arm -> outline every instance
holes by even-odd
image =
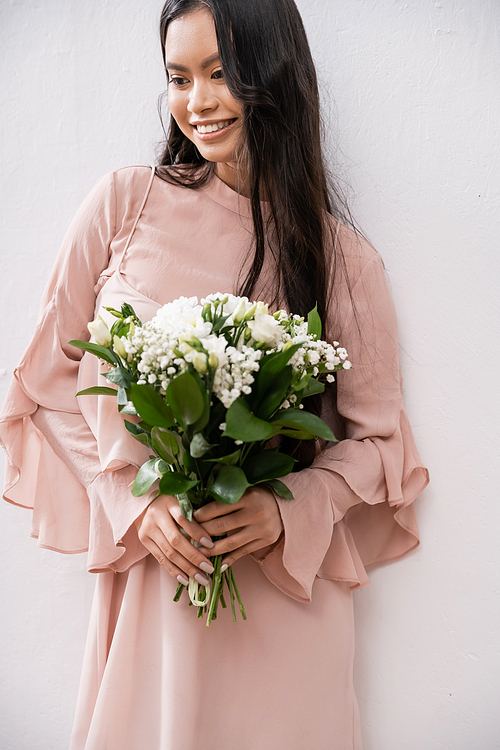
[[[33,339],[15,374],[0,420],[0,437],[8,458],[5,500],[33,509],[32,534],[41,546],[63,552],[89,551],[88,566],[93,573],[105,570],[123,571],[150,551],[159,559],[158,547],[150,545],[146,530],[137,533],[146,517],[148,527],[155,514],[146,512],[159,493],[154,486],[144,497],[133,498],[130,486],[142,461],[136,441],[125,442],[128,436],[117,416],[116,404],[105,398],[99,405],[93,397],[80,399],[81,412],[75,395],[80,386],[82,352],[66,343],[73,338],[88,339],[87,323],[95,317],[96,291],[101,276],[113,273],[110,265],[112,241],[120,230],[126,236],[142,201],[151,172],[146,168],[137,171],[121,170],[118,179],[113,173],[101,179],[84,202],[68,230],[42,301],[38,325]],[[162,498],[163,510],[157,531],[176,543],[179,527],[172,521],[179,509],[176,500]],[[188,545],[181,568],[189,574],[200,574],[199,562],[210,566],[209,561],[182,537],[181,549]],[[99,369],[97,361],[87,355],[85,376],[90,378],[89,386],[97,382]],[[206,537],[206,532],[194,522],[189,529],[195,538]],[[160,500],[153,506],[157,517]],[[170,565],[166,554],[160,562]],[[107,415],[112,417],[107,428]]]
[[[412,502],[428,482],[427,470],[421,464],[402,405],[395,312],[380,258],[372,250],[352,289],[359,327],[356,322],[348,293],[339,302],[344,315],[338,337],[348,350],[353,370],[338,373],[338,410],[344,422],[346,438],[321,453],[310,468],[287,476],[283,480],[295,495],[293,502],[277,497],[267,502],[267,514],[256,523],[259,508],[250,498],[246,508],[239,510],[237,505],[221,510],[215,502],[197,512],[197,518],[211,535],[227,531],[233,535],[216,544],[211,554],[228,554],[226,560],[229,564],[242,555],[250,552],[268,578],[285,593],[300,601],[310,601],[315,576],[348,582],[353,589],[368,583],[365,566],[400,558],[419,543]],[[284,532],[280,538],[279,531],[263,540],[261,529],[266,529],[278,507]]]

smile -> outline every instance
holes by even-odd
[[[199,136],[205,136],[204,141],[208,135],[209,136],[220,133],[230,127],[236,121],[236,117],[235,119],[224,120],[213,123],[208,123],[205,125],[201,124],[193,125],[195,127],[196,131]]]

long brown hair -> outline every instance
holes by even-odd
[[[331,290],[340,277],[348,284],[344,257],[331,216],[349,224],[350,216],[341,192],[327,176],[322,149],[322,129],[319,94],[316,73],[301,17],[293,0],[166,0],[159,23],[164,61],[167,27],[172,20],[200,8],[209,8],[213,16],[225,82],[233,96],[241,103],[243,114],[242,136],[245,164],[249,180],[251,206],[254,228],[253,259],[248,272],[239,279],[239,293],[251,297],[262,271],[267,243],[271,245],[276,261],[273,291],[275,304],[284,304],[295,313],[305,315],[317,304],[322,321],[335,320],[335,302]],[[205,160],[171,117],[157,172],[164,180],[197,189],[211,179],[215,165]],[[298,469],[311,463],[316,448],[306,442],[288,447],[299,459]],[[317,413],[321,409],[319,400],[308,398],[306,408]],[[261,208],[263,196],[269,205],[269,217],[264,221]]]

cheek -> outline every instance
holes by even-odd
[[[169,93],[167,99],[169,111],[172,116],[176,121],[181,130],[190,138],[192,137],[191,127],[187,121],[187,111],[186,104],[183,97],[177,92]]]

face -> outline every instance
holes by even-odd
[[[168,26],[166,38],[166,65],[168,76],[168,102],[170,111],[184,135],[195,144],[200,153],[206,160],[217,163],[216,173],[232,186],[235,167],[234,163],[242,124],[242,109],[229,91],[225,83],[219,57],[215,28],[209,9],[199,9],[173,20]]]

